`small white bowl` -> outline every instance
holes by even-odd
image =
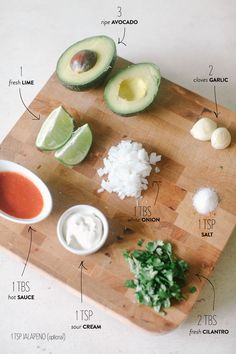
[[[52,198],[50,193],[47,187],[43,181],[36,175],[32,172],[26,168],[14,162],[6,160],[0,160],[0,172],[15,172],[27,178],[37,187],[41,194],[43,199],[43,207],[41,211],[38,215],[33,218],[28,219],[18,218],[10,215],[0,210],[0,216],[8,220],[12,221],[16,223],[25,224],[32,224],[37,223],[48,217],[51,212],[53,203],[52,202]]]
[[[108,235],[109,228],[107,220],[103,213],[98,209],[90,205],[84,205],[80,204],[82,205],[76,205],[68,209],[63,213],[58,221],[57,226],[57,232],[58,238],[63,247],[67,249],[69,251],[75,254],[80,255],[88,255],[96,252],[103,246],[107,239]],[[83,249],[75,248],[71,246],[66,243],[65,236],[63,231],[63,227],[65,222],[70,215],[75,213],[78,212],[84,212],[94,214],[101,220],[103,227],[103,233],[100,241],[93,247],[89,249]]]

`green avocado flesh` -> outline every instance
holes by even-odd
[[[62,54],[58,61],[56,71],[57,76],[61,83],[69,89],[77,91],[89,89],[98,85],[102,82],[111,70],[116,60],[116,46],[114,41],[110,37],[104,36],[95,36],[93,37],[87,38],[72,45]]]
[[[148,63],[132,64],[126,68],[121,70],[109,80],[104,91],[104,98],[107,105],[113,112],[123,116],[132,116],[146,109],[154,100],[157,94],[161,79],[159,68],[154,64]]]

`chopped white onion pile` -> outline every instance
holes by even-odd
[[[97,172],[100,177],[107,175],[107,179],[101,181],[101,187],[98,191],[99,193],[105,190],[111,193],[115,191],[122,200],[126,197],[131,197],[140,198],[142,191],[148,189],[148,182],[147,178],[150,174],[152,169],[152,165],[154,165],[161,160],[161,155],[157,155],[154,151],[149,155],[140,143],[130,141],[129,139],[121,142],[116,146],[112,146],[108,152],[108,157],[103,159],[104,164],[104,168],[100,168]],[[155,171],[157,174],[160,170],[156,166]]]

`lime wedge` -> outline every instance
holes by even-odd
[[[56,151],[55,156],[60,162],[66,165],[72,166],[77,164],[81,162],[86,156],[88,153],[92,143],[92,133],[90,128],[88,124],[86,124],[81,127],[80,127],[73,133],[71,138],[63,147]]]
[[[45,150],[56,150],[62,146],[68,141],[72,134],[74,127],[73,120],[66,110],[61,106],[52,111],[42,125],[36,140],[36,145],[38,149]]]

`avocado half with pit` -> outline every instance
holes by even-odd
[[[113,112],[123,116],[131,116],[143,111],[153,102],[158,92],[161,79],[160,70],[155,64],[149,63],[140,63],[131,65],[126,68],[121,70],[110,79],[105,88],[104,93],[104,98],[107,105]]]
[[[60,57],[57,63],[56,74],[61,83],[66,87],[72,90],[79,91],[89,89],[98,85],[102,82],[111,70],[116,60],[116,46],[114,41],[110,37],[104,36],[93,36],[80,41],[69,47]]]

